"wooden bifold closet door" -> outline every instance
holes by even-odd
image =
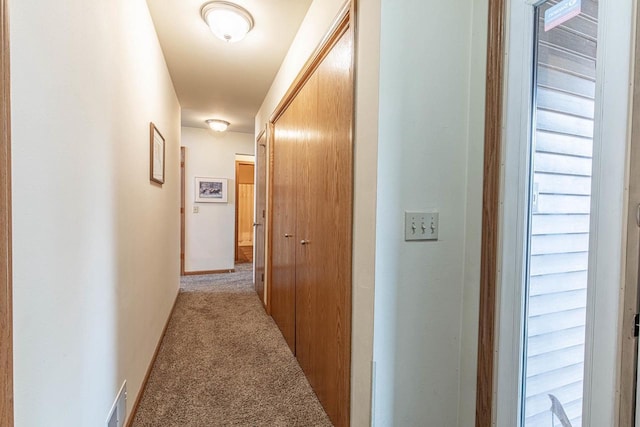
[[[336,35],[334,43],[287,107],[274,123],[272,257],[272,315],[301,366],[314,390],[335,426],[349,426],[351,313],[351,282],[353,154],[352,140],[353,88],[352,69],[353,37],[350,27],[346,26]]]

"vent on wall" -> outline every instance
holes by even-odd
[[[126,403],[127,397],[126,380],[125,380],[118,394],[107,419],[106,426],[109,427],[124,427],[124,424],[126,416]]]

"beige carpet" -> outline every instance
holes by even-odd
[[[265,312],[253,288],[251,274],[251,264],[236,266],[237,272],[221,275],[191,276],[182,280],[176,307],[133,423],[134,427],[240,426],[331,426],[330,422],[274,322]]]

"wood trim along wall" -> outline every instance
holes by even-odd
[[[477,391],[476,402],[476,427],[490,427],[492,422],[494,381],[496,317],[496,294],[498,250],[500,176],[502,134],[504,65],[505,43],[505,0],[489,0],[488,21],[485,115],[485,142],[484,155],[482,225],[480,300],[478,347]]]
[[[179,291],[175,296],[172,308],[166,321],[162,332],[158,341],[153,355],[148,366],[146,373],[135,401],[131,407],[131,411],[129,412],[127,421],[124,425],[127,427],[131,427],[135,418],[136,413],[146,387],[161,346],[163,340],[166,334],[170,321],[173,316],[179,295]]]
[[[620,343],[619,402],[618,409],[619,413],[618,426],[635,426],[637,365],[638,361],[638,338],[634,335],[635,323],[635,316],[640,309],[638,300],[639,296],[640,236],[640,229],[637,221],[638,209],[640,209],[640,138],[640,30],[636,25],[635,44],[634,87],[632,106],[632,122],[629,167],[629,188],[625,273],[625,280],[623,294],[623,307]],[[640,22],[640,8],[636,16],[636,22]]]
[[[350,21],[351,1],[347,1],[342,7],[325,36],[305,64],[274,111],[270,118],[270,124],[275,123],[280,116],[286,109],[326,55],[345,32],[349,29]]]
[[[0,95],[2,102],[0,109],[1,130],[0,135],[0,425],[9,427],[14,425],[13,392],[13,331],[12,308],[12,247],[11,196],[11,134],[9,34],[8,0],[0,0],[0,44],[1,48],[0,63]]]
[[[231,273],[235,272],[235,269],[222,269],[220,270],[216,270],[194,271],[186,271],[184,272],[184,276],[200,275],[217,274]]]
[[[186,166],[186,147],[180,147],[180,214],[180,275],[185,276],[185,261],[186,239]]]
[[[258,281],[262,281],[262,303],[267,314],[271,314],[268,309],[267,278],[267,244],[268,228],[267,224],[268,176],[268,162],[269,158],[268,147],[268,124],[265,124],[255,139],[255,168],[254,217],[254,223],[259,224],[262,217],[261,230],[256,225],[254,228],[254,253],[253,266],[254,288],[256,288]],[[258,277],[258,267],[259,255],[262,255],[261,278]],[[260,177],[261,171],[264,171],[264,195],[260,190],[262,183]],[[264,202],[264,210],[260,213],[260,205],[259,196]],[[260,147],[264,147],[264,158],[260,163],[261,155]],[[262,245],[258,244],[258,235],[262,233]],[[260,142],[263,137],[264,141]],[[261,249],[261,253],[257,252]]]

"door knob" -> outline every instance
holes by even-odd
[[[301,240],[300,243],[302,245],[306,245],[310,242],[307,240]]]
[[[290,234],[284,234],[284,237],[287,238],[292,237],[292,235]]]

